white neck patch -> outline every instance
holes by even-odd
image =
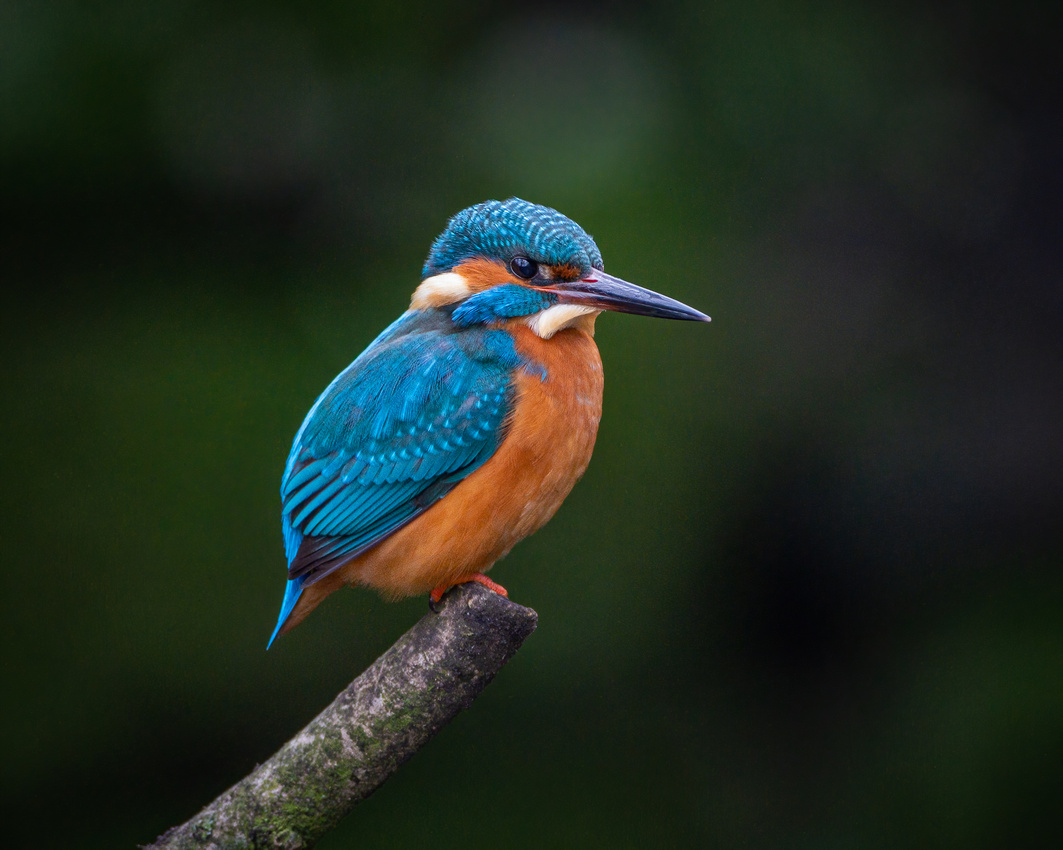
[[[471,289],[467,280],[457,272],[448,272],[426,278],[414,291],[411,301],[411,309],[416,310],[439,307],[462,300],[471,294]]]
[[[525,319],[526,324],[542,339],[549,339],[560,330],[571,326],[583,317],[591,315],[597,316],[601,311],[592,307],[572,304],[556,304]]]

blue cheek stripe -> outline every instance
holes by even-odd
[[[488,322],[531,315],[547,308],[557,302],[557,295],[513,284],[505,284],[500,286],[493,287],[470,297],[454,310],[451,318],[460,328]]]

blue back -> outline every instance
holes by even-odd
[[[407,312],[330,384],[312,408],[294,442],[281,484],[282,516],[290,579],[313,583],[419,515],[491,456],[504,435],[513,392],[512,371],[524,364],[507,333],[478,326],[459,328],[445,309]]]

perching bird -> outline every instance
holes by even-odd
[[[332,381],[310,410],[296,436],[281,480],[282,522],[289,578],[273,639],[300,623],[323,599],[344,584],[371,586],[390,599],[429,592],[434,603],[452,585],[475,580],[500,593],[507,591],[482,575],[520,540],[536,531],[550,519],[588,466],[602,410],[603,377],[600,356],[593,339],[595,318],[604,310],[675,319],[709,321],[705,315],[677,301],[606,274],[598,246],[579,225],[553,209],[514,198],[478,204],[455,215],[432,246],[409,309]]]

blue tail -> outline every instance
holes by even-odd
[[[277,624],[267,646],[267,652],[277,637],[282,627],[295,606],[302,592],[304,578],[300,577],[293,580],[288,580]]]

